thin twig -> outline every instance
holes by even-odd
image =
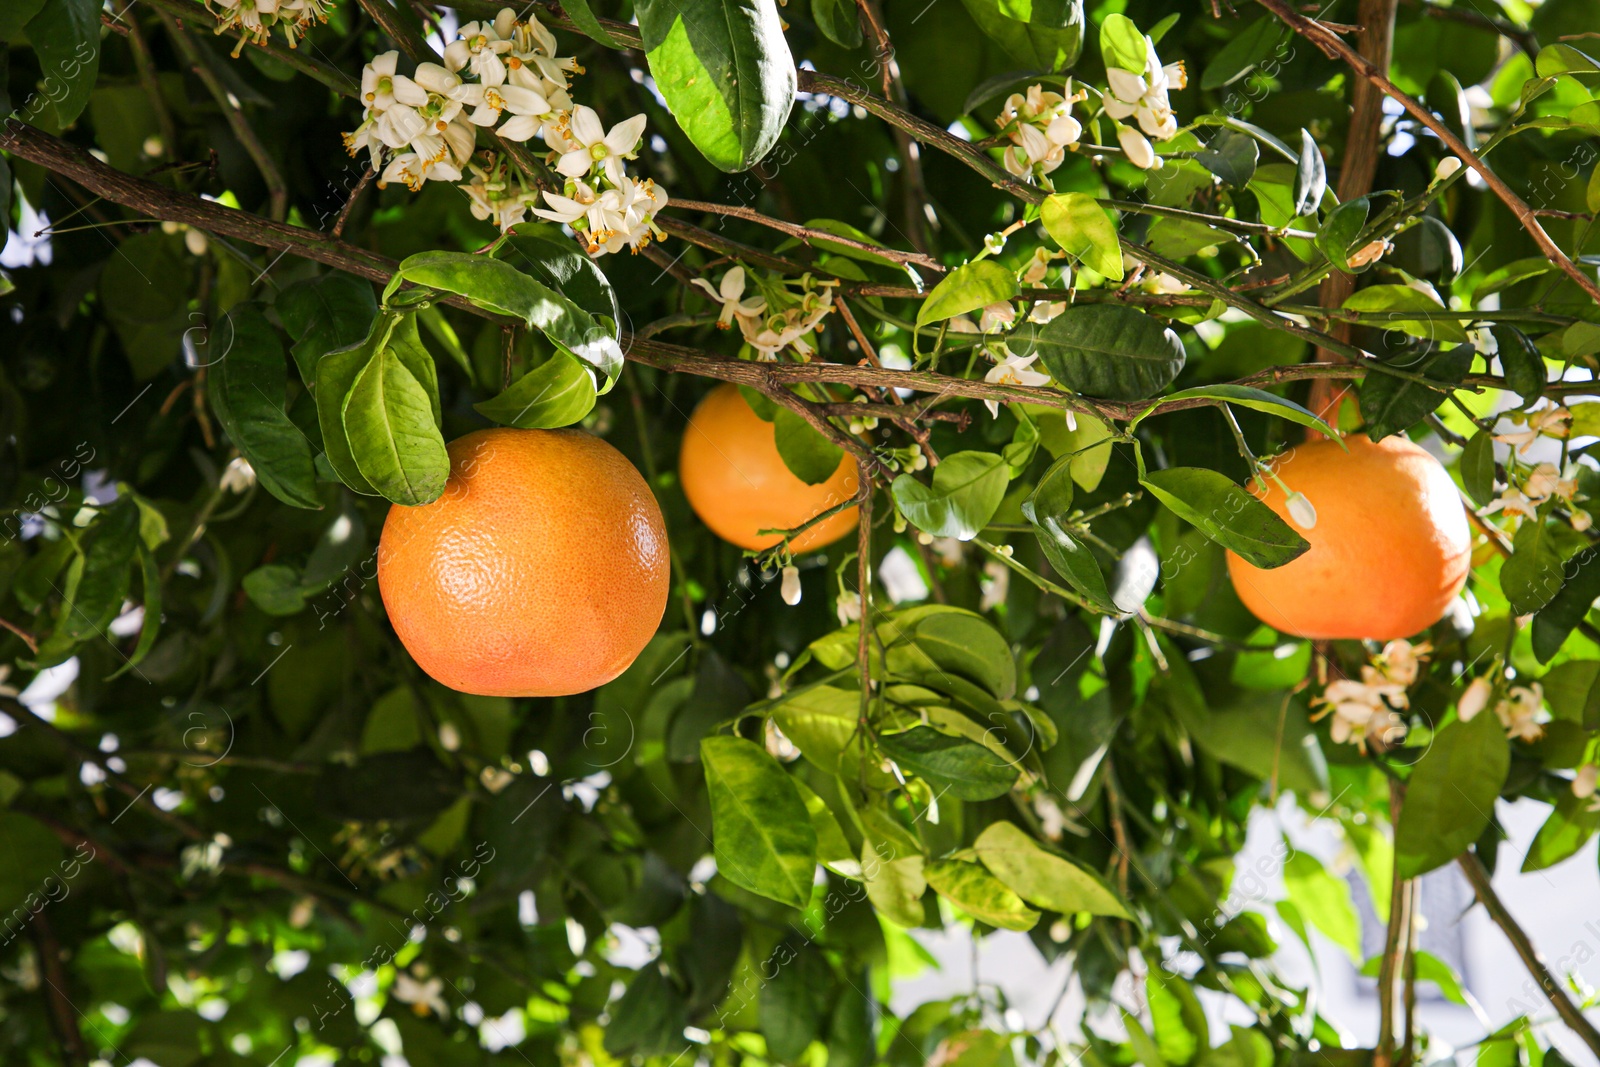
[[[936,260],[922,253],[902,251],[832,233],[828,231],[776,219],[746,207],[674,198],[668,202],[668,208],[708,213],[740,218],[795,237],[810,245],[818,241],[828,242],[904,263],[912,263],[942,273],[946,268]]]
[[[269,218],[282,222],[286,216],[288,203],[288,189],[282,174],[272,154],[262,142],[244,112],[242,104],[227,90],[213,66],[213,58],[205,47],[193,42],[174,16],[158,9],[158,14],[168,31],[168,35],[182,54],[193,72],[212,96],[234,136],[244,148],[261,175],[269,195]]]
[[[1573,1002],[1546,966],[1539,952],[1494,891],[1489,873],[1475,852],[1468,851],[1457,857],[1458,864],[1491,918],[1507,937],[1519,957],[1563,1021],[1596,1055],[1600,1057],[1600,1033]]]
[[[356,203],[364,191],[376,176],[376,171],[368,165],[363,174],[336,218],[330,234],[335,238],[340,238]]]
[[[1357,53],[1328,28],[1296,11],[1284,0],[1257,0],[1262,5],[1332,58],[1344,61],[1356,74],[1370,82],[1395,101],[1418,122],[1432,132],[1467,166],[1476,172],[1519,221],[1547,258],[1553,262],[1593,300],[1600,301],[1600,285],[1571,260],[1543,228],[1531,208],[1452,130],[1421,103],[1395,86],[1385,72]]]

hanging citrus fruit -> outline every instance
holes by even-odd
[[[1277,477],[1301,500],[1292,501],[1272,481],[1262,499],[1310,543],[1308,551],[1282,568],[1258,569],[1230,552],[1227,564],[1238,596],[1259,619],[1280,632],[1316,639],[1393,639],[1413,635],[1438,621],[1461,591],[1470,567],[1470,531],[1459,493],[1441,463],[1403,436],[1391,436],[1375,443],[1360,434],[1344,438],[1348,451],[1335,441],[1320,440],[1296,447],[1276,464]]]
[[[725,540],[746,549],[764,549],[779,542],[782,535],[758,531],[791,529],[856,495],[858,484],[857,464],[848,454],[842,457],[834,473],[825,481],[811,486],[791,472],[777,449],[775,425],[760,418],[731,383],[714,388],[693,412],[683,437],[679,465],[680,479],[691,507],[710,529]],[[848,534],[857,524],[857,509],[852,506],[817,523],[791,542],[791,550],[801,552],[826,545]]]
[[[654,634],[664,612],[670,581],[669,548],[659,506],[640,473],[614,447],[582,431],[493,429],[471,433],[448,445],[452,471],[443,494],[427,506],[390,508],[377,554],[380,592],[392,624],[409,653],[430,676],[455,690],[491,696],[558,696],[586,691],[613,679],[627,667]]]

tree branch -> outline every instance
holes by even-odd
[[[1357,53],[1328,28],[1294,10],[1286,0],[1257,0],[1262,5],[1332,58],[1343,60],[1355,72],[1400,104],[1405,111],[1434,134],[1467,166],[1476,171],[1519,221],[1545,255],[1576,283],[1590,298],[1600,302],[1600,286],[1572,261],[1542,227],[1532,209],[1447,126],[1421,103],[1396,87],[1385,72]]]
[[[905,252],[884,246],[861,241],[826,231],[769,217],[750,208],[699,201],[674,198],[668,202],[668,209],[673,208],[741,218],[797,238],[810,245],[817,240],[855,249],[898,262],[911,263],[942,273],[947,269],[935,259],[918,252]]]
[[[1567,1026],[1582,1039],[1595,1055],[1600,1056],[1600,1033],[1571,1000],[1545,965],[1539,952],[1494,891],[1489,873],[1475,853],[1470,851],[1458,856],[1457,862],[1492,920],[1505,934],[1519,957],[1540,988]]]

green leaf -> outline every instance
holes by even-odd
[[[1083,304],[1070,307],[1043,327],[1025,327],[1011,338],[1010,349],[1022,355],[1038,353],[1058,384],[1073,391],[1102,399],[1135,400],[1151,396],[1170,384],[1185,364],[1185,351],[1178,335],[1155,319],[1138,310],[1124,306]]]
[[[868,897],[876,910],[884,917],[908,929],[923,925],[924,915],[921,899],[927,886],[924,874],[925,856],[899,848],[886,841],[875,842],[869,837],[863,846],[861,864]]]
[[[1025,900],[1039,908],[1068,915],[1083,913],[1129,919],[1133,917],[1118,896],[1099,876],[1075,863],[1043,848],[1013,822],[997,821],[987,826],[974,843],[973,847],[980,861],[1003,883]]]
[[[700,748],[712,812],[714,852],[719,873],[741,888],[801,909],[811,900],[818,841],[807,810],[785,771],[764,749],[744,739],[726,735],[703,737]]]
[[[1539,77],[1547,78],[1562,74],[1590,74],[1600,71],[1600,62],[1576,48],[1565,44],[1551,44],[1541,49],[1536,57],[1535,70]]]
[[[401,280],[465,297],[478,307],[522,320],[545,334],[556,345],[595,367],[604,377],[607,390],[620,372],[623,358],[614,327],[603,324],[571,299],[506,262],[474,254],[431,250],[404,259],[385,294],[387,298]]]
[[[109,675],[107,679],[114,679],[133,669],[144,660],[154,646],[161,629],[162,613],[162,583],[159,568],[150,549],[141,538],[137,551],[139,557],[142,585],[144,614],[139,637],[134,650],[121,667]]]
[[[1529,847],[1521,868],[1524,873],[1547,869],[1556,865],[1576,854],[1600,828],[1600,811],[1592,810],[1592,798],[1579,798],[1568,789],[1563,791]]]
[[[974,801],[993,799],[1005,795],[1017,781],[1020,771],[984,746],[919,725],[903,733],[882,735],[878,738],[879,748],[904,769],[925,779],[941,794],[947,792],[958,799]]]
[[[1159,412],[1161,407],[1171,402],[1196,398],[1215,399],[1277,416],[1317,430],[1332,438],[1338,438],[1338,433],[1323,420],[1307,409],[1295,402],[1256,388],[1226,384],[1220,384],[1183,390],[1163,397],[1158,404],[1134,421],[1133,426],[1150,414]]]
[[[1117,234],[1115,221],[1093,196],[1077,191],[1050,195],[1041,206],[1041,220],[1048,234],[1064,250],[1081,261],[1084,266],[1112,280],[1121,280],[1124,275],[1121,247]]]
[[[241,584],[250,601],[267,614],[277,616],[291,616],[304,610],[308,599],[319,591],[321,586],[304,584],[297,568],[282,564],[269,564],[255,569],[244,576]]]
[[[1459,467],[1462,483],[1467,492],[1480,507],[1486,506],[1496,498],[1495,483],[1496,477],[1493,434],[1480,429],[1467,443],[1460,458]]]
[[[285,411],[287,366],[281,340],[261,312],[253,305],[241,305],[225,313],[212,334],[221,356],[210,365],[208,397],[220,423],[236,447],[253,468],[262,486],[284,503],[301,508],[320,509],[311,444]]]
[[[1370,264],[1357,268],[1350,268],[1348,261],[1349,256],[1361,248],[1357,243],[1366,225],[1371,207],[1369,197],[1360,197],[1341,204],[1326,218],[1315,239],[1315,245],[1335,267],[1348,273],[1359,273],[1370,268]]]
[[[1041,914],[1027,906],[1018,895],[978,864],[954,859],[943,859],[925,863],[924,873],[928,883],[938,893],[973,917],[996,928],[1025,931],[1036,925]]]
[[[1048,3],[1038,0],[1030,4],[1011,0],[964,0],[965,9],[985,35],[998,44],[1012,60],[1031,70],[1047,72],[1063,71],[1073,66],[1080,57],[1085,31],[1082,0],[1059,3]]]
[[[614,1055],[625,1056],[636,1054],[646,1058],[679,1055],[690,1046],[682,1033],[688,1022],[686,1002],[676,984],[655,965],[646,965],[638,970],[617,1004],[612,1008],[610,1022],[604,1031],[603,1044],[606,1051]]]
[[[765,0],[643,0],[635,6],[650,71],[668,107],[694,145],[716,167],[730,173],[748,169],[764,158],[780,136],[794,98],[797,75],[776,5]]]
[[[1131,20],[1121,14],[1113,13],[1105,16],[1100,27],[1100,43],[1103,60],[1106,67],[1115,67],[1137,74],[1143,74],[1146,68],[1147,52],[1147,43],[1144,35]]]
[[[1508,324],[1500,324],[1492,327],[1491,332],[1497,343],[1499,360],[1504,371],[1508,386],[1528,404],[1540,396],[1547,382],[1546,366],[1538,347],[1521,329]]]
[[[908,521],[919,529],[935,537],[953,537],[963,541],[972,539],[987,525],[999,507],[1009,481],[1009,469],[1001,456],[989,452],[963,451],[947,456],[933,472],[931,489],[908,474],[901,474],[892,483],[891,492],[897,506]]]
[[[1016,692],[1016,669],[1007,639],[982,616],[969,610],[934,603],[897,612],[878,626],[878,638],[887,648],[887,662],[890,672],[898,678],[951,692],[953,675],[975,682],[997,700],[1010,700]]]
[[[344,406],[357,380],[376,354],[385,347],[399,316],[394,315],[384,315],[374,319],[368,337],[358,345],[325,354],[317,363],[315,394],[318,418],[326,458],[333,471],[346,486],[363,495],[379,495],[377,491],[356,465],[349,436],[343,422]]]
[[[812,0],[812,10],[813,18],[823,35],[841,47],[853,50],[863,42],[857,6],[850,0]]]
[[[1320,205],[1325,195],[1327,183],[1326,165],[1318,145],[1308,130],[1301,128],[1301,147],[1296,176],[1294,210],[1296,217],[1312,214]]]
[[[371,284],[365,280],[342,272],[331,273],[292,283],[277,296],[274,307],[294,343],[291,351],[302,379],[310,389],[315,390],[316,364],[326,353],[360,343],[368,334],[379,309]]]
[[[770,974],[759,990],[760,1028],[772,1057],[783,1064],[801,1061],[811,1043],[821,1037],[832,989],[836,982],[833,971],[820,951],[807,945],[796,945],[787,939],[776,946],[763,965],[763,976]]]
[[[107,261],[99,279],[99,297],[136,377],[142,383],[166,369],[182,353],[184,335],[196,324],[189,317],[188,305],[194,274],[194,260],[176,239],[154,232],[134,235],[123,241]],[[213,363],[225,348],[203,329],[195,329],[191,336],[200,364]]]
[[[1066,520],[1073,498],[1073,483],[1071,469],[1074,457],[1068,456],[1058,460],[1048,469],[1033,492],[1021,506],[1022,514],[1034,528],[1035,535],[1051,566],[1064,581],[1102,612],[1115,613],[1117,609],[1110,596],[1100,565],[1090,550],[1067,529]]]
[[[1450,862],[1474,843],[1488,825],[1510,765],[1509,746],[1497,716],[1486,710],[1464,724],[1458,721],[1443,728],[1435,735],[1432,745],[1417,763],[1409,781],[1395,837],[1396,864],[1401,877],[1413,878]]]
[[[1294,851],[1284,866],[1284,879],[1289,898],[1299,910],[1316,928],[1347,953],[1353,962],[1358,963],[1363,959],[1360,922],[1352,900],[1349,884],[1328,872],[1316,858],[1304,852]]]
[[[1179,516],[1192,524],[1212,540],[1233,551],[1257,568],[1281,567],[1309,550],[1309,543],[1263,503],[1223,474],[1204,468],[1178,467],[1149,473],[1140,483]]]
[[[1473,305],[1480,305],[1485,298],[1529,279],[1540,276],[1556,269],[1553,263],[1543,257],[1527,257],[1504,264],[1489,272],[1473,291]]]
[[[1554,656],[1600,596],[1600,548],[1588,547],[1577,553],[1560,566],[1561,587],[1534,616],[1531,633],[1533,652],[1541,663],[1546,663]],[[1538,526],[1538,522],[1526,521],[1523,526]],[[1506,580],[1502,569],[1502,583]]]
[[[554,289],[599,320],[620,321],[621,313],[614,289],[593,258],[583,253],[575,242],[534,233],[522,233],[510,238],[504,247],[506,257],[514,258],[517,268]]]
[[[1225,87],[1246,76],[1275,52],[1284,31],[1282,23],[1274,16],[1268,15],[1260,18],[1235,33],[1223,48],[1218,51],[1207,65],[1200,79],[1200,88],[1210,91]]]
[[[46,879],[57,876],[63,853],[61,842],[46,826],[22,814],[0,810],[0,854],[7,858],[0,866],[0,912],[10,917],[16,909],[26,904],[29,912],[47,904],[51,890],[58,888],[46,883]]]
[[[1233,129],[1223,129],[1194,157],[1198,162],[1225,183],[1237,189],[1243,189],[1254,175],[1259,159],[1260,148],[1255,138]]]
[[[494,422],[523,429],[552,429],[572,425],[587,416],[597,402],[593,370],[570,354],[558,350],[549,360],[527,373],[493,399],[475,404],[474,409]]]
[[[842,449],[817,431],[800,416],[787,408],[779,407],[774,418],[776,446],[780,456],[791,473],[808,485],[816,485],[826,482],[838,470],[843,454]]]
[[[941,321],[1014,298],[1019,290],[1015,274],[1001,264],[992,260],[980,260],[956,268],[931,291],[919,310],[916,321],[918,327]]]
[[[42,87],[38,98],[53,103],[59,127],[69,127],[87,106],[97,78],[100,56],[100,5],[93,0],[45,0],[44,4],[26,25],[26,35],[38,56]]]
[[[1360,408],[1367,421],[1366,433],[1374,441],[1404,431],[1440,407],[1448,398],[1449,390],[1434,388],[1421,383],[1369,370],[1359,389]],[[1388,361],[1392,365],[1448,386],[1458,385],[1466,375],[1475,351],[1470,345],[1461,345],[1420,357],[1408,356]]]
[[[1513,537],[1513,554],[1503,563],[1500,573],[1502,589],[1514,614],[1525,615],[1538,611],[1550,603],[1562,588],[1564,576],[1563,561],[1551,524],[1545,521],[1542,513],[1539,519],[1525,519]],[[1578,605],[1570,600],[1560,608],[1552,620],[1568,617]],[[1581,594],[1575,589],[1574,599]]]
[[[578,30],[593,40],[609,48],[619,48],[623,47],[604,26],[596,14],[589,0],[563,0],[562,8]]]
[[[380,494],[392,502],[414,507],[429,503],[441,496],[451,470],[443,436],[434,422],[430,399],[424,388],[391,348],[386,347],[372,356],[344,399],[342,420],[357,470]]]
[[[0,41],[16,41],[26,25],[38,12],[43,6],[44,0],[13,0],[0,10]]]
[[[1454,342],[1462,345],[1469,339],[1460,321],[1446,318],[1406,318],[1403,313],[1409,311],[1433,312],[1446,310],[1443,304],[1427,293],[1400,284],[1381,284],[1360,289],[1345,300],[1343,307],[1350,310],[1377,313],[1386,313],[1391,317],[1382,322],[1372,322],[1375,327],[1398,330],[1424,340]]]

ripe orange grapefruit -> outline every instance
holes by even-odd
[[[450,444],[451,474],[442,497],[422,507],[392,506],[377,550],[379,587],[388,615],[402,643],[426,673],[454,690],[488,696],[557,696],[583,692],[610,681],[629,666],[657,629],[669,594],[670,564],[665,526],[657,502],[639,472],[614,447],[580,430],[489,429],[466,435]]]
[[[1403,436],[1391,436],[1375,443],[1360,434],[1345,437],[1348,453],[1335,441],[1321,440],[1297,446],[1275,465],[1289,491],[1302,493],[1316,510],[1316,523],[1308,529],[1293,521],[1284,492],[1271,482],[1263,500],[1310,543],[1310,550],[1283,567],[1262,570],[1229,553],[1229,572],[1241,601],[1262,621],[1280,632],[1316,639],[1394,639],[1413,635],[1438,621],[1461,590],[1470,569],[1470,531],[1460,495],[1441,463]]]
[[[710,391],[691,415],[680,449],[679,473],[688,501],[701,520],[721,538],[745,549],[763,549],[779,543],[781,535],[757,533],[764,529],[791,529],[855,495],[859,485],[855,459],[845,454],[830,479],[817,485],[808,485],[790,471],[777,450],[775,424],[764,421],[750,407],[734,384],[723,384]],[[857,508],[851,507],[818,523],[793,540],[790,548],[797,553],[830,544],[856,528]]]

